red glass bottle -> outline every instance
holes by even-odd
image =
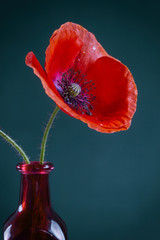
[[[67,240],[67,232],[65,224],[63,221],[52,208],[50,200],[48,178],[49,172],[53,169],[53,165],[50,163],[39,164],[39,162],[31,162],[31,164],[21,163],[17,165],[18,172],[21,172],[21,183],[20,200],[18,208],[7,220],[4,225],[4,240],[63,240]]]

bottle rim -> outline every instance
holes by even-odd
[[[16,167],[19,172],[23,174],[47,174],[53,170],[54,168],[53,164],[49,162],[45,162],[42,164],[41,165],[39,161],[33,161],[29,164],[28,164],[24,162],[17,164],[17,166]]]

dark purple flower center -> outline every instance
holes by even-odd
[[[90,92],[93,88],[94,82],[93,84],[92,80],[88,81],[86,80],[84,75],[82,75],[80,71],[76,72],[71,67],[70,69],[62,74],[62,79],[57,81],[59,88],[58,86],[58,90],[61,96],[68,105],[72,108],[76,110],[76,112],[80,112],[83,114],[92,115],[91,110],[93,110],[93,107],[91,103],[95,98]]]

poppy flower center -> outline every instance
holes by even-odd
[[[71,97],[75,97],[78,96],[78,95],[81,91],[81,87],[76,83],[72,83],[71,86],[69,86],[68,90]]]
[[[91,79],[89,82],[85,77],[85,76],[81,74],[81,71],[76,71],[71,68],[70,69],[62,74],[62,79],[57,81],[58,86],[57,90],[58,90],[61,96],[68,105],[78,113],[86,114],[88,115],[92,115],[91,111],[93,110],[93,107],[91,103],[95,98],[91,92],[94,84]]]

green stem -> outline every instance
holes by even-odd
[[[59,108],[57,105],[53,112],[45,129],[44,134],[42,140],[41,147],[40,160],[40,164],[43,164],[44,160],[46,145],[47,140],[50,129],[52,125],[53,121],[55,118],[59,110]]]
[[[21,147],[12,139],[6,134],[1,130],[0,131],[0,136],[3,138],[15,148],[20,154],[26,163],[29,164],[30,163],[29,159]]]

